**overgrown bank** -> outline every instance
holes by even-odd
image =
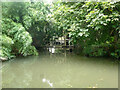
[[[2,4],[2,35],[0,35],[0,43],[2,43],[2,49],[0,49],[0,57],[10,59],[17,56],[19,56],[38,55],[37,48],[40,46],[45,45],[54,37],[52,36],[57,36],[61,37],[65,35],[69,35],[70,41],[69,43],[71,43],[76,46],[83,46],[76,49],[85,55],[90,56],[108,56],[113,57],[119,59],[120,57],[120,2],[57,2],[52,4],[51,6],[42,2],[11,2],[7,3],[7,2]]]
[[[54,20],[58,25],[59,30],[64,30],[65,33],[68,34],[71,39],[71,42],[76,46],[81,46],[79,50],[79,51],[88,56],[108,56],[120,59],[120,2],[62,2],[60,3],[55,4],[53,10],[54,12],[52,17]]]

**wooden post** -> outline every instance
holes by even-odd
[[[66,34],[64,30],[64,41],[66,47]]]

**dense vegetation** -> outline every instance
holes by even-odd
[[[16,2],[12,3],[8,2],[10,3],[3,3],[2,6],[2,35],[0,35],[0,43],[2,43],[2,48],[0,51],[0,57],[5,57],[9,59],[13,57],[19,56],[38,55],[37,49],[38,47],[46,44],[50,41],[53,36],[62,36],[64,31],[64,35],[68,35],[71,39],[70,43],[73,43],[79,51],[85,55],[92,56],[111,56],[116,58],[120,58],[120,2],[57,2],[52,4],[51,6],[42,2]]]
[[[68,36],[71,37],[71,42],[72,42],[78,47],[80,46],[81,51],[86,55],[91,56],[111,56],[116,58],[120,58],[120,2],[83,2],[79,3],[69,2],[64,2],[56,4],[53,6],[54,13],[52,17],[58,25],[59,27],[57,28],[64,30],[65,33],[70,35]]]

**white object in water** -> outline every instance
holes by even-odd
[[[49,83],[50,86],[53,87],[53,83]]]
[[[45,83],[46,82],[51,86],[49,87],[53,87],[53,83],[49,82],[51,81],[44,78],[41,80]]]
[[[55,48],[53,47],[54,48],[49,48],[49,52],[54,53],[55,53]]]
[[[44,82],[46,82],[46,79],[44,78],[41,80]]]

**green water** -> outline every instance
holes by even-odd
[[[14,60],[8,61],[10,62],[5,62],[3,63],[2,74],[2,87],[5,88],[117,88],[118,86],[118,65],[114,60],[106,58],[90,58],[76,55],[72,54],[48,54],[42,54],[39,56],[32,56],[24,58],[18,58]]]

